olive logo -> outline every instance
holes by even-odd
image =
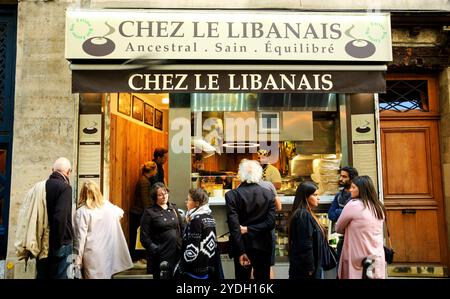
[[[352,40],[346,44],[345,49],[346,53],[351,56],[355,58],[367,58],[371,56],[375,53],[376,49],[375,45],[371,42],[367,40],[358,38],[355,38],[350,32],[355,26],[356,25],[352,25],[349,29],[345,31],[345,34],[349,37],[353,39],[354,40]]]
[[[74,38],[81,39],[85,39],[91,35],[93,31],[93,28],[89,20],[82,18],[77,18],[74,23],[70,24],[69,30]]]
[[[115,32],[115,29],[106,22],[105,21],[105,25],[110,29],[108,33],[102,36],[98,36],[92,37],[88,39],[83,43],[82,47],[84,51],[88,54],[93,56],[100,57],[108,55],[112,53],[115,49],[115,43],[110,39],[105,37]]]

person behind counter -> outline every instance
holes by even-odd
[[[141,221],[141,242],[148,254],[147,267],[147,273],[152,273],[154,279],[160,279],[160,263],[164,261],[168,262],[170,275],[172,275],[176,264],[181,256],[181,244],[182,242],[181,233],[184,227],[182,218],[178,212],[176,206],[169,202],[169,191],[163,183],[156,183],[152,188],[150,196],[154,203],[149,208],[145,209]]]
[[[289,278],[292,279],[306,278],[323,279],[322,260],[322,248],[327,241],[324,228],[321,225],[312,209],[317,207],[319,203],[318,189],[316,185],[311,182],[302,182],[297,189],[292,208],[289,216],[288,223],[289,253]]]
[[[342,250],[342,255],[339,262],[338,275],[339,279],[361,279],[363,276],[363,268],[362,263],[363,259],[370,256],[374,257],[374,269],[373,278],[380,279],[384,279],[386,266],[383,243],[383,225],[386,212],[385,208],[378,198],[373,182],[369,176],[358,176],[353,179],[350,190],[352,199],[344,208],[336,224],[336,229],[338,233],[345,233],[345,238]]]
[[[358,176],[358,171],[354,168],[350,166],[345,166],[340,169],[339,185],[342,189],[336,194],[330,207],[328,213],[328,218],[332,221],[334,226],[336,222],[341,214],[344,207],[351,199],[350,186],[351,188],[352,179]],[[338,238],[339,240],[337,246],[337,259],[338,264],[341,253],[344,240],[344,234]]]
[[[257,153],[258,153],[258,157],[261,164],[263,170],[262,179],[263,181],[267,181],[271,182],[274,186],[277,191],[281,188],[282,184],[281,176],[279,170],[275,167],[269,163],[270,150],[259,149]]]
[[[261,179],[262,173],[261,165],[256,161],[243,159],[239,166],[239,176],[242,183],[235,189],[228,191],[225,195],[227,214],[228,227],[231,235],[230,240],[233,251],[235,271],[235,277],[239,280],[249,280],[253,268],[253,275],[256,280],[266,280],[270,278],[270,263],[272,250],[271,246],[266,246],[272,242],[272,237],[271,232],[275,226],[275,218],[274,195],[272,192],[258,185]],[[247,233],[244,235],[241,234],[241,226],[247,226]]]

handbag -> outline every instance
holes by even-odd
[[[337,265],[337,254],[335,250],[329,244],[325,239],[323,243],[322,241],[322,269],[326,271],[330,270],[336,267]]]
[[[393,262],[394,256],[395,251],[392,248],[385,246],[384,245],[385,261],[389,264],[391,264]]]
[[[394,250],[392,247],[390,236],[390,234],[387,220],[387,216],[385,216],[386,229],[387,229],[388,240],[389,246],[384,245],[385,261],[389,264],[393,263],[395,251]]]

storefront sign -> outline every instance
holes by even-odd
[[[93,70],[73,70],[72,75],[72,92],[76,93],[87,92],[120,92],[153,93],[163,92],[178,93],[187,93],[191,92],[200,93],[245,92],[278,92],[301,93],[316,93],[331,92],[348,93],[371,92],[376,93],[385,92],[385,76],[383,71],[332,71],[328,72],[320,71],[209,71],[205,70],[195,71],[141,71],[131,70],[123,71]]]
[[[357,168],[360,174],[368,175],[373,181],[376,187],[377,185],[376,149],[375,132],[375,120],[373,114],[358,114],[356,115],[351,115],[352,139],[353,162],[353,166]]]
[[[80,114],[79,133],[78,163],[78,190],[80,190],[84,182],[88,180],[95,181],[100,187],[101,173],[101,138],[102,123],[101,114]]]
[[[66,17],[66,59],[175,59],[268,60],[325,61],[378,61],[383,62],[392,60],[390,16],[386,13],[378,14],[290,12],[274,11],[216,11],[198,10],[194,11],[164,10],[80,10],[72,11],[68,10]]]

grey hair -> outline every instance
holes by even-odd
[[[54,163],[53,167],[53,171],[64,172],[64,173],[71,169],[71,165],[70,161],[67,158],[63,157],[59,157]]]
[[[242,160],[239,166],[239,175],[241,182],[254,183],[259,183],[261,180],[263,171],[261,166],[260,163],[254,160],[249,160],[245,159],[243,160]]]

